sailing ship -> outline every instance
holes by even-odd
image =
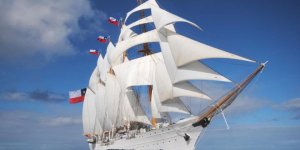
[[[176,32],[174,25],[178,22],[182,22],[195,27],[200,30],[202,29],[194,23],[160,8],[155,0],[149,0],[145,2],[138,0],[139,5],[127,13],[126,17],[120,24],[121,28],[118,40],[116,44],[109,42],[104,57],[100,54],[98,58],[97,64],[90,78],[83,106],[83,129],[91,150],[112,149],[194,149],[198,137],[201,133],[209,124],[212,118],[228,107],[253,79],[265,67],[265,63],[260,64],[247,78],[237,85],[224,96],[208,105],[199,115],[193,115],[182,100],[183,97],[192,97],[201,101],[208,101],[212,100],[210,97],[190,82],[192,80],[231,82],[229,79],[218,73],[202,62],[205,59],[215,59],[220,58],[231,59],[253,63],[255,61],[213,47],[194,40]],[[128,58],[127,52],[131,47],[142,46],[141,50],[137,51],[144,56],[133,59]],[[186,118],[173,122],[169,114],[172,112],[187,114]],[[141,103],[141,97],[147,98],[149,101],[150,114],[145,112],[145,108]],[[128,23],[128,18],[137,12],[141,15],[138,20]],[[158,43],[160,50],[155,53],[150,48],[149,43]],[[139,26],[143,31],[139,34],[132,29]],[[154,26],[152,30],[147,30],[146,24],[151,24]],[[135,87],[142,87],[147,90],[138,91]],[[151,12],[147,17],[145,11]]]

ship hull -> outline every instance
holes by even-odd
[[[111,145],[106,145],[102,143],[94,145],[94,149],[93,150],[116,149],[163,149],[168,150],[181,149],[190,150],[195,149],[195,143],[203,128],[201,126],[195,127],[194,127],[190,124],[178,124],[173,125],[170,125],[170,126],[158,129],[152,130],[148,132],[142,134],[136,135],[136,137],[135,138],[127,139],[123,139],[117,140],[110,144]],[[187,135],[188,135],[188,139],[183,138]]]

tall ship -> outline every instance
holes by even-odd
[[[104,56],[99,54],[96,67],[92,73],[86,91],[84,99],[82,117],[83,115],[83,128],[90,150],[117,149],[182,149],[186,150],[191,149],[195,149],[195,144],[202,131],[209,125],[212,118],[221,113],[226,109],[247,86],[265,67],[265,63],[259,63],[255,70],[241,82],[237,84],[223,96],[218,99],[214,100],[191,82],[196,80],[205,81],[232,82],[228,78],[222,75],[204,63],[203,60],[210,59],[213,61],[219,59],[233,59],[237,61],[245,61],[251,63],[256,63],[253,60],[224,51],[202,43],[185,36],[177,32],[174,25],[179,22],[183,22],[187,26],[192,26],[200,30],[203,30],[196,24],[159,7],[155,0],[149,0],[145,2],[137,0],[139,5],[127,13],[126,17],[122,20],[118,20],[110,18],[111,23],[117,23],[120,28],[120,33],[116,43],[109,42]],[[201,113],[197,114],[193,114],[183,99],[187,97],[199,101],[208,103],[207,107],[202,108]],[[184,118],[176,120],[172,119],[171,113],[183,114]],[[138,14],[138,19],[130,22],[128,18]],[[129,54],[137,52],[134,58],[129,58]],[[137,51],[132,51],[133,48],[138,48]],[[134,30],[138,28],[140,32]]]

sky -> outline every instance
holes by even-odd
[[[125,17],[126,13],[137,5],[135,0],[112,0],[108,1],[100,0],[0,0],[0,121],[0,150],[14,150],[18,149],[27,150],[77,150],[89,149],[83,136],[81,116],[82,104],[69,105],[68,100],[68,91],[86,87],[90,76],[96,64],[97,58],[88,54],[88,49],[99,49],[103,55],[107,44],[101,44],[95,39],[100,35],[110,35],[114,43],[119,33],[119,29],[107,23],[107,18],[111,16],[118,18]],[[250,85],[225,112],[226,117],[231,129],[227,131],[225,124],[221,116],[215,117],[211,124],[199,138],[196,149],[207,150],[226,149],[230,150],[239,149],[282,149],[295,150],[300,148],[300,71],[297,66],[300,65],[300,27],[300,0],[192,0],[188,1],[176,0],[157,0],[159,5],[164,9],[193,22],[200,26],[204,31],[198,30],[185,24],[176,24],[177,31],[193,39],[236,54],[261,62],[269,61],[266,67]],[[242,81],[259,64],[222,60],[206,60],[205,62],[235,83]],[[204,82],[205,92],[217,100],[230,86],[218,83]],[[196,112],[198,104],[193,101],[194,106],[192,110]],[[194,81],[195,85],[201,86],[203,81]]]

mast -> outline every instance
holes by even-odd
[[[223,111],[223,109],[226,109],[235,99],[247,86],[258,74],[258,73],[262,71],[265,66],[267,62],[259,65],[254,72],[247,77],[242,83],[238,85],[230,92],[226,95],[221,98],[221,99],[211,106],[209,106],[210,108],[205,112],[201,115],[199,117],[197,122],[193,123],[194,128],[195,127],[201,125],[202,127],[206,127],[209,123],[212,117],[213,117],[221,111]]]
[[[144,43],[143,45],[143,49],[138,51],[139,52],[143,54],[145,56],[152,54],[151,50],[149,48],[149,43]],[[147,32],[146,24],[141,24],[143,25],[140,25],[141,30],[143,33]],[[140,12],[140,19],[143,19],[145,16],[145,12],[146,11],[142,10]],[[137,0],[138,5],[141,5],[143,2],[143,0]]]
[[[149,47],[149,43],[143,43],[143,48],[137,52],[144,54],[143,55],[145,56],[153,54],[152,53],[152,52]],[[152,98],[152,91],[153,89],[152,85],[147,86],[148,90],[147,89],[149,101],[151,104]],[[141,24],[140,26],[141,30],[143,33],[147,32],[146,24]],[[152,127],[156,128],[156,120],[153,116],[151,119],[151,121]],[[145,12],[146,11],[142,10],[140,12],[140,19],[143,19],[145,16]],[[140,5],[143,3],[143,0],[137,0],[137,4]],[[150,106],[151,108],[151,105]]]

